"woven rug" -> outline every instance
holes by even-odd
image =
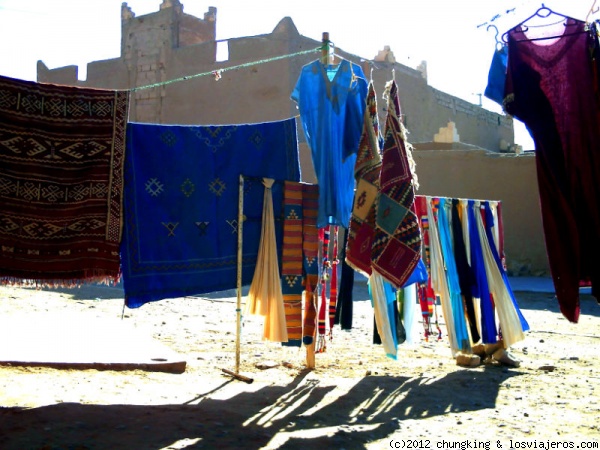
[[[353,268],[366,276],[371,275],[371,250],[373,238],[375,232],[376,212],[376,201],[379,188],[379,179],[381,168],[381,158],[379,144],[379,127],[377,113],[377,101],[372,81],[369,86],[362,133],[356,159],[354,176],[356,180],[356,189],[352,213],[349,225],[346,249],[346,262]]]
[[[401,287],[413,272],[421,257],[422,238],[417,218],[414,209],[414,176],[410,166],[409,151],[406,141],[406,133],[400,120],[401,114],[396,84],[393,80],[389,86],[388,108],[385,127],[382,166],[380,177],[380,189],[376,204],[376,226],[372,248],[372,267],[397,288]]]
[[[299,181],[300,177],[295,119],[258,124],[211,126],[160,125],[133,123],[128,124],[125,188],[125,203],[126,211],[122,249],[123,279],[127,307],[138,307],[147,302],[236,288],[237,272],[239,175],[245,175],[243,198],[244,203],[242,285],[250,285],[256,264],[260,238],[264,191],[261,179],[252,177],[266,177],[278,180],[272,187],[275,218],[281,217],[283,198],[283,180]],[[282,220],[275,219],[275,224],[279,253],[281,248]]]
[[[51,85],[0,77],[0,283],[35,283],[42,285],[72,285],[84,282],[117,282],[120,274],[119,246],[122,223],[123,164],[129,95],[127,91],[115,91]]]

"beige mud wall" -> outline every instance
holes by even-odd
[[[417,173],[420,185],[416,194],[502,201],[506,260],[509,274],[516,276],[549,276],[549,271],[542,226],[534,155],[499,154],[472,150],[425,150],[413,152],[417,167]]]

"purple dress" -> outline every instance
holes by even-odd
[[[556,294],[562,314],[572,322],[577,322],[580,313],[579,298],[579,286],[582,281],[592,282],[592,294],[598,299],[600,284],[600,160],[600,112],[597,94],[597,75],[593,68],[591,55],[596,47],[593,35],[586,31],[585,23],[568,18],[563,34],[555,41],[528,39],[519,25],[509,31],[508,65],[504,104],[506,111],[525,123],[534,140],[536,151],[536,163],[542,218],[548,257]]]

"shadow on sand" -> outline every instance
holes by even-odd
[[[514,291],[514,294],[519,306],[523,310],[529,309],[534,310],[546,310],[553,313],[561,314],[558,301],[554,293],[547,293],[520,291]],[[590,294],[581,293],[580,296],[580,301],[581,315],[588,316],[600,317],[600,306],[594,297]]]
[[[366,443],[392,436],[401,429],[403,420],[426,418],[454,413],[494,408],[500,385],[506,380],[521,374],[508,370],[491,367],[476,371],[466,370],[451,373],[437,379],[372,376],[361,379],[345,394],[331,403],[324,398],[336,387],[319,385],[319,381],[306,376],[311,372],[303,372],[287,386],[266,386],[254,392],[244,392],[227,399],[212,399],[209,395],[224,388],[229,381],[215,389],[180,404],[154,405],[100,405],[64,403],[34,408],[0,408],[0,449],[119,449],[130,448],[143,449],[184,448],[189,449],[212,448],[260,448],[264,446],[293,449],[318,448],[364,449]]]

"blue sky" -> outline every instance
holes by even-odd
[[[301,34],[319,40],[323,31],[329,31],[332,42],[344,50],[371,60],[386,45],[390,46],[398,62],[415,67],[423,60],[427,60],[429,85],[477,104],[484,89],[495,44],[494,30],[487,31],[486,23],[496,25],[501,34],[535,12],[543,3],[527,0],[418,0],[372,1],[272,0],[182,0],[185,12],[201,18],[211,5],[217,7],[217,38],[222,39],[270,33],[283,17],[290,16]],[[42,60],[50,68],[76,64],[84,75],[86,62],[118,57],[120,53],[120,24],[121,0],[0,0],[0,75],[35,80],[37,60]],[[594,0],[554,0],[543,4],[557,12],[584,20]],[[128,0],[128,4],[137,16],[157,11],[162,0]],[[534,147],[522,124],[515,125],[516,141],[528,149]],[[497,105],[483,97],[483,106],[495,112],[501,112]]]

